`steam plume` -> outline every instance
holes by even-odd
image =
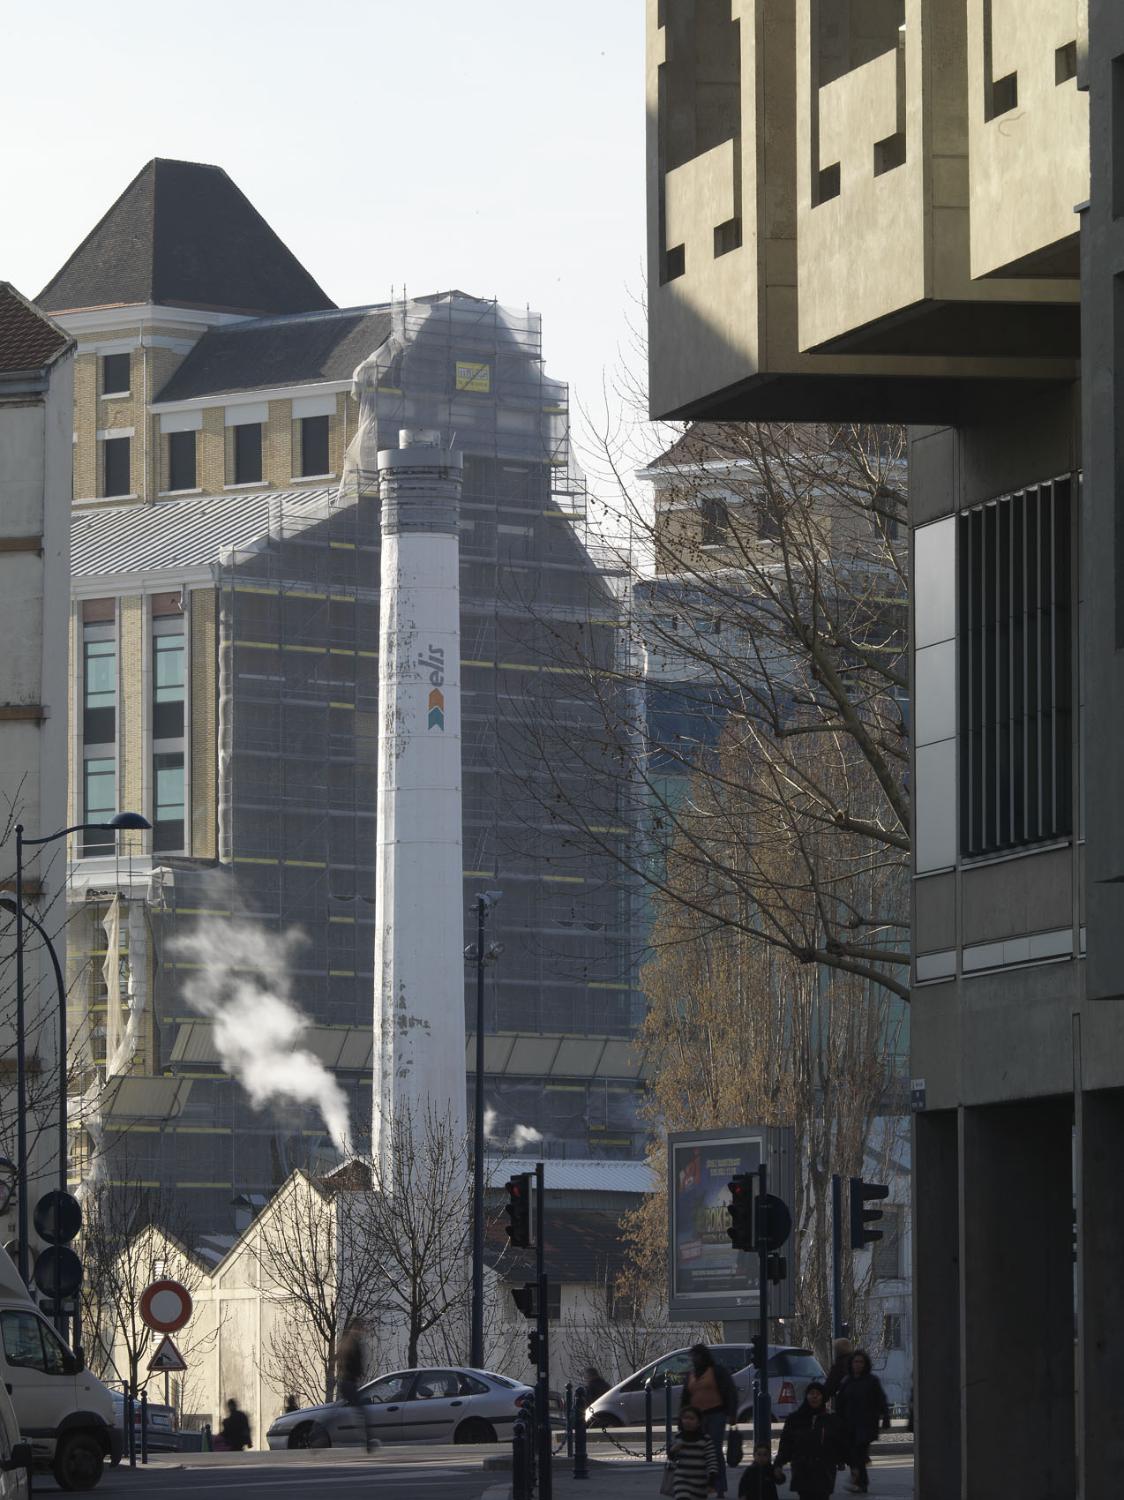
[[[277,1099],[317,1105],[336,1149],[345,1156],[351,1153],[347,1100],[339,1084],[312,1052],[298,1044],[310,1024],[290,995],[289,962],[292,951],[305,939],[296,929],[277,936],[247,921],[212,920],[173,942],[173,950],[201,966],[185,985],[184,996],[194,1011],[212,1020],[216,1045],[224,1070],[242,1084],[256,1110]]]

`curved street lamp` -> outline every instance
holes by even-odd
[[[74,833],[87,830],[138,831],[151,829],[151,824],[142,814],[121,811],[108,822],[81,822],[45,836],[25,837],[22,823],[16,825],[16,886],[14,908],[16,923],[16,956],[17,1134],[18,1252],[20,1277],[26,1286],[29,1276],[28,1253],[29,1226],[26,1103],[26,1067],[24,941],[23,929],[25,920],[38,930],[47,943],[53,962],[60,995],[60,1177],[65,1191],[65,1053],[62,1046],[65,1033],[65,987],[56,953],[42,926],[25,912],[23,898],[23,851],[25,846],[42,846]]]
[[[500,942],[485,944],[486,920],[502,896],[502,891],[490,890],[476,895],[477,942],[465,948],[465,960],[476,964],[477,977],[476,1010],[473,1213],[472,1224],[472,1289],[469,1363],[480,1370],[484,1367],[483,1308],[484,1212],[484,1005],[486,964],[497,961],[504,948]]]

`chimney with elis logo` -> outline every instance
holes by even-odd
[[[464,1137],[466,1108],[462,846],[459,551],[458,520],[462,472],[461,454],[444,448],[437,432],[402,430],[399,448],[378,452],[382,534],[379,663],[379,715],[372,1147],[384,1155],[392,1123],[410,1117],[421,1131],[430,1115],[451,1127],[458,1142]]]

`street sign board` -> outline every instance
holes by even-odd
[[[182,1355],[170,1337],[165,1334],[148,1364],[149,1371],[159,1373],[172,1373],[185,1371],[187,1367]]]
[[[168,1334],[180,1330],[191,1317],[193,1306],[190,1294],[181,1283],[168,1279],[161,1279],[150,1284],[141,1295],[139,1309],[141,1318],[148,1328],[159,1333]]]
[[[764,1160],[769,1168],[769,1192],[790,1204],[794,1202],[793,1131],[788,1127],[747,1126],[730,1129],[670,1133],[668,1137],[669,1275],[669,1315],[673,1321],[740,1321],[758,1318],[758,1255],[734,1250],[728,1235],[729,1180],[740,1173],[755,1173]],[[792,1316],[794,1273],[770,1297],[772,1317]]]

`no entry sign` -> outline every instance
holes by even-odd
[[[163,1279],[151,1283],[141,1295],[139,1308],[142,1321],[153,1331],[165,1334],[174,1333],[183,1327],[191,1317],[193,1306],[190,1294],[183,1285],[173,1280]]]

